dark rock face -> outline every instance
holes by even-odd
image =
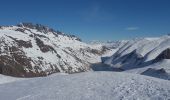
[[[1,55],[0,58],[0,65],[1,73],[7,75],[15,76],[19,76],[21,77],[25,75],[23,74],[27,72],[24,69],[24,67],[29,67],[31,66],[30,62],[31,60],[24,55],[24,51],[23,53],[18,47],[11,46],[13,47],[4,48],[10,51],[7,51],[11,54],[9,55]]]
[[[17,43],[19,47],[32,48],[32,43],[29,41],[17,40],[17,39],[10,36],[7,36],[12,39],[16,42],[17,42]]]
[[[101,50],[100,50],[88,48],[85,50],[81,49],[79,50],[83,52],[81,53],[87,52],[92,53],[98,55],[102,55],[103,54],[108,50],[110,50],[106,47],[104,46],[103,45]]]
[[[82,40],[74,35],[65,35],[71,38],[77,38],[75,40],[79,41],[83,41]]]
[[[17,28],[15,31],[23,32],[24,34],[25,30],[21,28]]]
[[[57,32],[53,29],[49,28],[46,26],[39,24],[26,23],[23,23],[16,25],[20,27],[25,27],[33,29],[38,29],[36,30],[44,33],[51,32]]]
[[[47,45],[44,44],[43,41],[42,41],[38,38],[36,38],[36,42],[42,52],[45,52],[43,53],[50,51],[54,51],[56,53],[55,49],[51,46]]]
[[[32,68],[31,62],[33,62],[31,58],[27,57],[24,52],[23,52],[21,48],[23,47],[27,48],[28,47],[30,48],[32,45],[31,46],[26,44],[25,46],[25,41],[21,40],[19,41],[14,39],[14,41],[19,45],[12,46],[8,46],[4,41],[2,37],[0,43],[1,44],[5,44],[7,45],[2,48],[4,48],[6,53],[9,53],[5,55],[2,54],[2,51],[0,47],[0,74],[8,75],[18,77],[32,77],[45,76],[48,74],[44,71],[43,73],[43,71],[39,72],[39,67],[36,68],[38,69],[33,69],[36,71],[32,71],[33,67]],[[51,73],[58,72],[60,71],[57,68],[50,71]],[[39,61],[39,64],[41,64],[41,58]],[[29,69],[30,70],[25,70],[25,69]]]
[[[156,57],[155,61],[159,61],[163,59],[170,59],[170,48],[167,49],[163,51],[163,52]]]
[[[159,78],[163,79],[170,80],[170,75],[166,72],[164,68],[159,69],[149,68],[148,69],[140,74],[145,75]]]
[[[59,35],[61,35],[66,36],[72,38],[76,38],[74,39],[78,41],[82,41],[82,40],[74,35],[63,34],[63,33],[59,31],[55,31],[55,30],[46,26],[39,24],[26,23],[23,23],[16,25],[20,27],[25,27],[33,29],[36,29],[38,31],[47,34],[45,33],[52,32],[57,38],[59,33]],[[17,31],[24,32],[24,30],[20,29],[15,30]]]
[[[34,71],[32,71],[33,67],[31,63],[34,63],[32,59],[31,58],[26,56],[24,52],[23,52],[21,48],[23,47],[27,47],[27,45],[22,46],[18,45],[19,46],[11,46],[13,47],[7,46],[3,48],[10,54],[7,55],[0,55],[0,74],[8,75],[18,77],[31,77],[48,76],[46,75],[51,74],[56,72],[60,72],[58,68],[57,69],[57,65],[54,65],[50,64],[51,68],[52,68],[51,70],[43,71],[37,71],[40,70],[42,69],[38,66],[41,66],[43,62],[42,63],[43,58],[42,57],[38,57],[39,60],[36,65],[38,67],[34,67]],[[23,43],[23,39],[21,43],[22,44],[26,42],[24,41]],[[0,54],[3,53],[1,52],[0,52]],[[42,49],[45,50],[47,49]],[[27,69],[29,70],[24,70]],[[55,70],[54,68],[55,66]],[[2,41],[1,42],[2,44]],[[17,42],[18,44],[18,41]],[[1,51],[1,48],[0,50]]]
[[[13,40],[13,42],[12,46],[7,44],[5,39],[4,37],[0,37],[0,45],[4,48],[3,53],[0,47],[0,74],[1,74],[18,77],[34,77],[45,76],[49,74],[55,73],[56,72],[60,72],[57,65],[49,64],[51,66],[51,70],[42,71],[38,71],[41,70],[40,66],[46,62],[42,62],[43,58],[42,57],[38,57],[39,60],[38,60],[35,65],[38,66],[33,68],[33,65],[30,63],[34,63],[34,62],[29,56],[28,58],[23,50],[22,52],[22,48],[33,48],[31,41],[28,41],[20,40],[11,36],[7,36],[7,35],[5,36]],[[32,34],[31,33],[30,37],[35,38],[37,44],[42,52],[46,52],[51,51],[56,53],[55,49],[52,47],[48,45],[46,45],[38,38],[36,37],[44,38],[48,38],[43,35],[41,35],[33,33],[28,29],[22,28],[18,28],[14,31],[18,31],[24,34],[26,34],[25,31],[26,30],[30,31]],[[28,24],[29,27],[32,27],[30,26],[32,25]],[[5,55],[3,54],[5,53]],[[5,52],[4,51],[5,49]],[[26,69],[28,70],[25,70]]]
[[[166,73],[165,69],[161,68],[162,69],[157,69],[149,68],[141,74],[144,74],[142,75],[149,74],[154,74],[152,73],[157,74],[165,74]]]

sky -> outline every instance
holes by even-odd
[[[129,39],[143,37],[155,37],[163,35],[170,33],[170,0],[0,0],[0,25],[13,25],[17,24],[21,22],[29,22],[42,24],[63,32],[69,34],[73,34],[79,37],[84,41],[98,40],[102,41],[111,40],[116,40]]]

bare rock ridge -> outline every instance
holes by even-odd
[[[77,41],[78,40],[78,41],[81,41],[82,40],[74,35],[65,34],[57,30],[56,32],[54,29],[48,27],[40,24],[32,24],[32,23],[21,23],[17,25],[19,27],[26,27],[26,28],[35,29],[40,32],[45,33],[45,34],[49,32],[51,32],[54,33],[57,36],[57,34],[64,35],[69,37],[75,37]],[[22,31],[22,29],[17,29]],[[58,33],[56,34],[56,33]]]
[[[19,77],[32,77],[45,76],[54,73],[58,72],[71,73],[82,72],[86,71],[91,70],[90,65],[90,63],[94,63],[99,61],[100,59],[100,55],[106,51],[108,49],[101,46],[94,46],[81,42],[81,39],[73,35],[68,35],[63,33],[39,24],[26,23],[22,23],[15,26],[1,26],[0,31],[0,73],[2,74]]]

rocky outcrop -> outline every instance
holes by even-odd
[[[39,38],[35,38],[36,42],[36,43],[39,47],[41,51],[45,53],[46,52],[51,51],[57,53],[55,49],[51,46],[47,45],[44,44],[43,41],[42,42]]]
[[[155,61],[159,61],[163,59],[170,59],[170,48],[168,48],[165,50],[160,54],[156,57]]]
[[[21,23],[16,26],[21,27],[23,27],[32,29],[36,29],[38,31],[46,34],[50,32],[54,34],[55,36],[59,36],[57,34],[65,36],[72,38],[74,38],[78,41],[82,41],[82,40],[74,35],[66,34],[63,33],[57,30],[56,32],[54,29],[53,29],[43,25],[39,24],[25,23]],[[19,31],[23,32],[24,31],[20,28],[16,30]]]
[[[35,29],[40,32],[45,33],[52,32],[56,32],[56,31],[50,28],[49,28],[46,26],[39,24],[25,23],[21,23],[16,26],[22,27],[26,27],[31,29]]]

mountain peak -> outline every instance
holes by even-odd
[[[24,22],[19,24],[16,26],[21,27],[25,27],[33,29],[37,29],[39,31],[44,33],[51,32],[56,32],[56,33],[58,32],[53,29],[48,27],[41,24],[36,24]]]
[[[48,27],[49,26],[45,26],[41,24],[35,24],[28,22],[25,22],[17,24],[18,27],[22,27],[26,28],[35,29],[38,31],[46,34],[46,33],[51,32],[54,34],[58,34],[66,36],[73,38],[76,38],[76,40],[81,41],[83,41],[81,39],[74,35],[66,34],[64,34],[64,33],[57,30],[57,31],[53,29]]]

